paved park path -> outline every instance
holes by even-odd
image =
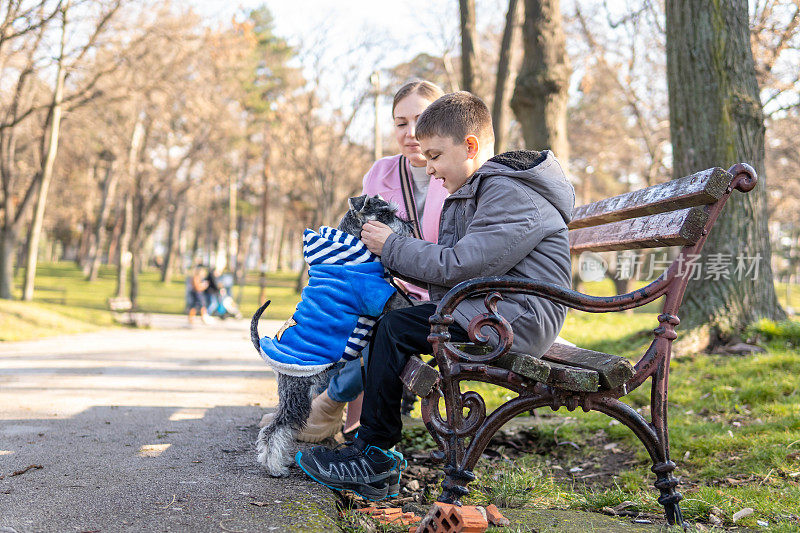
[[[275,376],[251,348],[247,321],[222,321],[188,328],[184,317],[154,314],[152,330],[122,329],[24,342],[0,343],[0,533],[24,532],[205,531],[253,532],[260,531],[329,531],[334,529],[332,492],[307,480],[297,468],[290,478],[270,479],[255,463],[256,424],[266,408],[277,405]],[[275,331],[281,323],[262,320],[262,335]]]

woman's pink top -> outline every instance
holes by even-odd
[[[402,217],[408,219],[408,215],[404,202],[400,181],[399,162],[401,155],[385,157],[375,162],[365,176],[363,182],[363,194],[374,195],[379,195],[385,200],[396,203],[399,207],[398,214]],[[426,198],[422,219],[419,221],[423,239],[430,242],[436,243],[438,239],[440,217],[444,201],[448,194],[441,181],[431,178]],[[403,283],[410,293],[422,300],[428,300],[429,296],[426,290],[407,283]]]

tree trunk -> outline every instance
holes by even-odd
[[[94,235],[93,231],[90,231],[92,224],[89,213],[84,213],[84,216],[80,224],[81,230],[80,237],[78,238],[77,251],[75,258],[76,266],[85,273],[88,272],[89,261],[91,250],[93,245]]]
[[[266,283],[267,257],[268,259],[267,246],[268,216],[269,202],[269,174],[270,170],[269,161],[269,151],[267,147],[264,157],[263,184],[261,215],[261,225],[259,249],[260,256],[259,265],[259,293],[258,304],[259,306],[266,301]]]
[[[127,194],[124,206],[124,221],[118,247],[119,248],[117,266],[117,278],[116,297],[125,297],[127,290],[127,275],[131,260],[130,253],[130,244],[132,229],[133,205],[131,196]]]
[[[66,14],[70,4],[69,0],[62,8],[62,27],[59,57],[56,68],[56,80],[51,108],[50,133],[47,151],[41,174],[37,201],[28,239],[25,277],[22,300],[29,301],[33,299],[35,275],[38,253],[38,247],[43,223],[44,213],[58,147],[62,109],[62,104],[64,85],[66,74],[63,63],[66,39],[66,29],[67,23]]]
[[[171,282],[175,255],[176,255],[176,248],[179,240],[182,223],[182,215],[183,209],[179,206],[171,205],[169,211],[169,216],[166,249],[164,255],[161,273],[161,282],[167,283]]]
[[[477,36],[475,10],[475,0],[459,0],[460,12],[461,44],[461,69],[462,85],[460,89],[475,93],[475,71],[477,64]]]
[[[511,44],[515,37],[518,18],[519,6],[518,0],[509,0],[504,31],[503,33],[499,55],[492,114],[495,138],[494,151],[499,154],[505,150],[506,138],[508,127],[508,115],[506,102],[508,79],[510,74],[513,48]]]
[[[116,297],[125,297],[127,290],[127,275],[131,260],[130,253],[130,244],[132,239],[133,225],[133,191],[129,189],[125,194],[124,215],[124,222],[118,243],[117,280]],[[138,159],[145,132],[141,118],[137,118],[133,128],[129,147],[127,175],[131,187],[136,181],[138,169]]]
[[[113,162],[110,155],[105,157],[106,165],[106,173],[103,188],[100,208],[97,221],[95,228],[92,248],[89,255],[89,267],[87,275],[87,281],[95,281],[97,278],[101,261],[102,252],[106,235],[106,226],[110,210],[111,203],[115,196],[116,186],[118,181],[117,172],[114,171]]]
[[[108,262],[111,263],[113,259],[117,256],[117,252],[121,235],[123,231],[124,223],[124,217],[117,220],[114,224],[106,249],[106,257]],[[119,211],[119,206],[117,208]]]
[[[283,217],[281,225],[279,234],[276,238],[278,242],[277,249],[277,253],[275,258],[276,270],[283,270],[285,242],[287,237],[287,225],[284,217]]]
[[[777,300],[773,282],[766,196],[767,186],[764,161],[764,121],[750,42],[748,22],[748,4],[746,0],[668,0],[666,4],[667,54],[671,139],[673,147],[673,177],[677,178],[714,166],[726,168],[741,161],[751,164],[759,175],[758,188],[746,195],[734,192],[708,238],[699,262],[705,266],[702,277],[708,277],[707,268],[711,258],[726,260],[731,264],[729,279],[690,281],[681,310],[682,326],[689,328],[706,325],[710,327],[711,339],[726,339],[760,318],[783,319],[785,315]],[[737,275],[734,269],[741,258],[757,261],[756,275]]]
[[[87,235],[87,247],[88,249],[85,257],[81,258],[81,262],[77,266],[82,269],[84,275],[88,278],[91,268],[94,254],[96,254],[98,249],[97,236],[95,231],[88,231],[88,227],[83,229],[83,233]],[[91,184],[95,184],[98,174],[99,159],[89,166],[88,173],[88,178],[87,182]],[[84,212],[84,218],[89,217],[88,212]],[[99,211],[95,221],[96,222],[99,217]]]
[[[567,55],[559,0],[525,0],[525,18],[523,26],[524,53],[522,66],[517,78],[511,106],[522,127],[524,139],[528,148],[538,150],[551,149],[564,166],[569,162],[569,147],[567,137],[567,93],[571,71],[569,60]]]
[[[0,236],[0,298],[7,299],[12,299],[13,295],[14,281],[14,259],[19,240],[18,231],[14,225],[3,227]]]
[[[237,282],[246,275],[246,261],[249,254],[250,243],[257,230],[255,221],[252,223],[250,232],[246,231],[247,225],[246,218],[240,214],[237,217],[237,253],[235,262],[234,277]]]
[[[141,273],[144,255],[144,243],[137,243],[133,248],[133,252],[131,258],[131,269],[129,298],[132,304],[132,309],[137,309],[139,304],[137,304],[139,289],[139,274]]]
[[[227,256],[228,270],[234,272],[236,267],[238,236],[236,223],[237,221],[237,204],[238,186],[233,173],[231,173],[229,179],[229,194],[228,217]]]
[[[273,226],[272,237],[272,242],[270,246],[269,263],[269,267],[271,271],[275,271],[280,270],[280,250],[283,244],[283,236],[286,223],[285,216],[279,216],[277,224]]]

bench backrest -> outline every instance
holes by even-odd
[[[698,242],[710,217],[709,205],[717,202],[729,192],[735,176],[720,168],[712,168],[689,176],[578,207],[569,226],[570,247],[573,253],[588,251],[609,251],[672,246],[690,246]]]

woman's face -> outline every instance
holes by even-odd
[[[425,166],[426,162],[425,157],[421,154],[420,146],[416,138],[416,124],[420,114],[433,102],[415,92],[408,95],[398,102],[394,110],[394,123],[396,139],[403,155],[408,159],[412,166],[419,167]]]

